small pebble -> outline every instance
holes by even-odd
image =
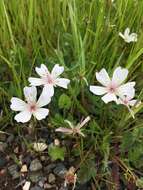
[[[45,183],[44,185],[44,189],[51,189],[53,186],[51,184]]]
[[[37,171],[39,172],[31,172],[29,175],[30,180],[35,183],[36,183],[42,180],[43,179],[43,175],[42,171]]]
[[[63,178],[65,177],[65,173],[67,172],[66,166],[65,168],[64,164],[60,163],[58,164],[57,164],[56,168],[53,170],[54,174],[55,174],[60,177]]]
[[[33,187],[29,190],[44,190],[44,189],[36,185],[36,186]]]
[[[5,157],[0,155],[0,168],[2,168],[6,165],[7,161]]]
[[[50,183],[54,183],[56,179],[54,174],[50,173],[48,177],[48,182]]]
[[[42,165],[40,161],[37,159],[36,159],[32,161],[30,165],[30,169],[29,167],[30,171],[37,171],[41,169],[42,169]]]
[[[23,173],[28,172],[27,165],[25,165],[27,164],[23,165],[20,171]]]
[[[18,171],[18,168],[16,164],[14,164],[10,166],[9,165],[8,170],[13,179],[16,179],[20,177],[20,175]]]
[[[5,151],[8,146],[7,143],[1,142],[0,143],[0,151],[3,152]]]
[[[44,166],[44,170],[46,173],[50,173],[56,166],[56,164],[52,163],[50,164],[45,167]]]

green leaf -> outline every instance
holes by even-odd
[[[136,186],[140,188],[143,188],[143,178],[141,176],[141,178],[136,180]]]
[[[55,146],[49,146],[48,151],[48,153],[52,159],[52,160],[56,160],[59,159],[63,161],[64,161],[65,149],[66,148]]]
[[[71,101],[70,97],[65,94],[62,94],[59,99],[59,100],[58,104],[60,109],[69,109],[71,106]]]

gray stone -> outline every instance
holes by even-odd
[[[0,154],[0,168],[2,168],[6,165],[7,161],[4,156],[1,156]]]
[[[9,165],[8,170],[13,179],[16,179],[20,177],[20,175],[18,171],[18,168],[16,164],[14,164],[10,166]]]
[[[7,143],[11,144],[14,140],[14,135],[12,133],[7,139]]]
[[[67,185],[66,188],[63,184],[63,186],[61,186],[59,190],[68,190],[68,189]]]
[[[43,187],[45,182],[46,180],[47,182],[47,178],[45,177],[44,177],[39,181],[38,185],[41,187]]]
[[[29,190],[44,190],[44,189],[36,185],[36,186],[33,187]]]
[[[48,182],[50,183],[54,183],[56,179],[54,174],[50,173],[48,177]]]
[[[5,151],[8,146],[7,143],[1,142],[0,143],[0,151],[3,152]]]
[[[44,189],[51,189],[53,186],[51,184],[45,183],[44,185]]]
[[[44,171],[47,173],[53,172],[52,171],[56,166],[56,164],[52,163],[50,164],[45,167],[44,166]]]
[[[0,141],[1,141],[5,142],[6,140],[6,134],[2,133],[0,133]]]
[[[43,173],[40,171],[36,172],[31,172],[29,175],[30,180],[35,183],[36,183],[42,180],[43,178]]]
[[[60,163],[58,164],[57,164],[56,168],[53,170],[54,174],[55,174],[60,177],[63,178],[64,178],[65,174],[67,171],[66,166],[65,168],[64,164]]]
[[[30,165],[30,169],[29,167],[30,171],[37,171],[41,169],[42,169],[42,165],[40,161],[37,159],[36,159],[32,161]]]

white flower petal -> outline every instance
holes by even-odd
[[[131,100],[130,102],[129,100],[129,105],[132,106],[134,106],[137,102],[137,100]]]
[[[52,84],[49,84],[45,85],[42,92],[43,96],[52,97],[54,94],[54,88]]]
[[[128,70],[126,69],[120,68],[122,67],[117,67],[114,72],[113,74],[112,81],[113,82],[116,84],[120,85],[127,77],[128,73]]]
[[[52,92],[53,90],[52,86],[51,88],[47,88],[47,89],[44,87],[42,92],[37,102],[37,106],[40,107],[41,107],[45,106],[49,104],[51,100],[51,93],[53,96],[53,91],[52,93],[51,90],[52,88]]]
[[[128,96],[129,96],[129,97],[134,95],[135,93],[135,88],[134,90],[135,82],[128,82],[128,83],[121,85],[118,89],[117,93],[119,97]]]
[[[79,125],[79,129],[83,127],[86,123],[90,121],[91,118],[89,116],[85,118]]]
[[[137,42],[137,34],[135,33],[131,33],[133,34],[130,34],[131,41],[136,42]]]
[[[39,76],[43,77],[47,75],[48,73],[49,75],[49,72],[46,66],[47,65],[41,64],[40,68],[38,67],[35,68],[36,71]]]
[[[54,131],[59,132],[60,132],[68,134],[72,134],[73,132],[73,130],[71,129],[61,127],[59,128],[58,128]]]
[[[36,87],[32,86],[33,87],[24,87],[24,94],[25,98],[29,104],[30,101],[31,102],[36,102],[37,92],[37,91]]]
[[[39,86],[44,85],[44,81],[40,78],[29,77],[28,80],[29,81],[31,86]]]
[[[90,86],[90,90],[93,94],[98,95],[102,95],[106,93],[107,93],[107,89],[105,87],[95,86]]]
[[[11,99],[11,103],[10,108],[15,111],[22,111],[26,109],[27,104],[22,100],[18,98],[14,97]]]
[[[105,69],[103,69],[99,72],[96,72],[96,79],[104,86],[108,86],[111,81],[108,74]]]
[[[46,147],[48,147],[46,143],[42,143],[38,142],[40,143],[35,142],[34,144],[33,142],[33,147],[35,151],[40,152],[42,152],[48,148]]]
[[[128,28],[126,28],[124,34],[125,38],[128,38],[130,31],[130,29]]]
[[[36,118],[37,120],[41,120],[47,118],[45,117],[49,114],[49,110],[45,108],[38,108],[33,114]]]
[[[109,93],[108,93],[101,98],[105,103],[109,103],[109,102],[113,101],[117,102],[117,98],[115,94]]]
[[[68,83],[69,85],[70,81],[69,79],[61,78],[57,78],[55,84],[56,82],[56,85],[66,89],[68,88]]]
[[[23,111],[19,113],[20,114],[15,115],[14,119],[18,122],[22,122],[23,123],[27,122],[31,119],[32,113],[28,111]]]
[[[51,75],[55,78],[56,78],[64,72],[64,67],[63,66],[59,66],[59,64],[56,64],[53,68],[51,72]]]
[[[124,35],[120,32],[119,31],[119,36],[124,39],[125,39]]]

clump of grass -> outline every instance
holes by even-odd
[[[132,181],[138,185],[138,181],[141,176],[143,164],[142,163],[143,150],[142,129],[142,105],[135,110],[136,114],[135,120],[131,117],[127,110],[122,107],[117,108],[114,104],[105,105],[97,96],[94,96],[90,93],[86,83],[93,84],[95,80],[95,71],[105,68],[110,74],[119,65],[129,69],[130,73],[128,79],[136,81],[137,84],[136,93],[141,101],[143,97],[142,89],[143,87],[143,69],[142,65],[143,43],[142,23],[143,19],[142,13],[143,7],[143,2],[138,0],[134,1],[128,0],[116,0],[113,2],[110,0],[91,0],[63,0],[59,1],[55,0],[42,1],[34,0],[8,1],[1,0],[0,3],[0,92],[0,105],[1,111],[0,122],[1,130],[6,130],[7,126],[14,125],[13,119],[13,113],[9,112],[9,101],[12,96],[22,97],[22,90],[24,86],[28,85],[27,79],[33,72],[34,67],[44,63],[51,69],[57,62],[65,67],[68,78],[72,79],[70,87],[66,92],[60,91],[56,93],[55,99],[51,107],[51,115],[47,121],[54,127],[59,127],[64,124],[63,120],[66,119],[78,121],[80,117],[89,115],[93,118],[85,132],[87,140],[77,139],[78,145],[78,149],[70,153],[81,157],[79,175],[83,181],[91,178],[98,189],[107,188],[112,189],[115,187],[119,190],[119,179],[123,181],[126,187]],[[118,36],[119,32],[123,32],[128,27],[138,34],[138,42],[127,44]],[[70,106],[60,108],[59,97],[63,93],[70,102]],[[86,176],[83,175],[88,168],[88,172]]]

